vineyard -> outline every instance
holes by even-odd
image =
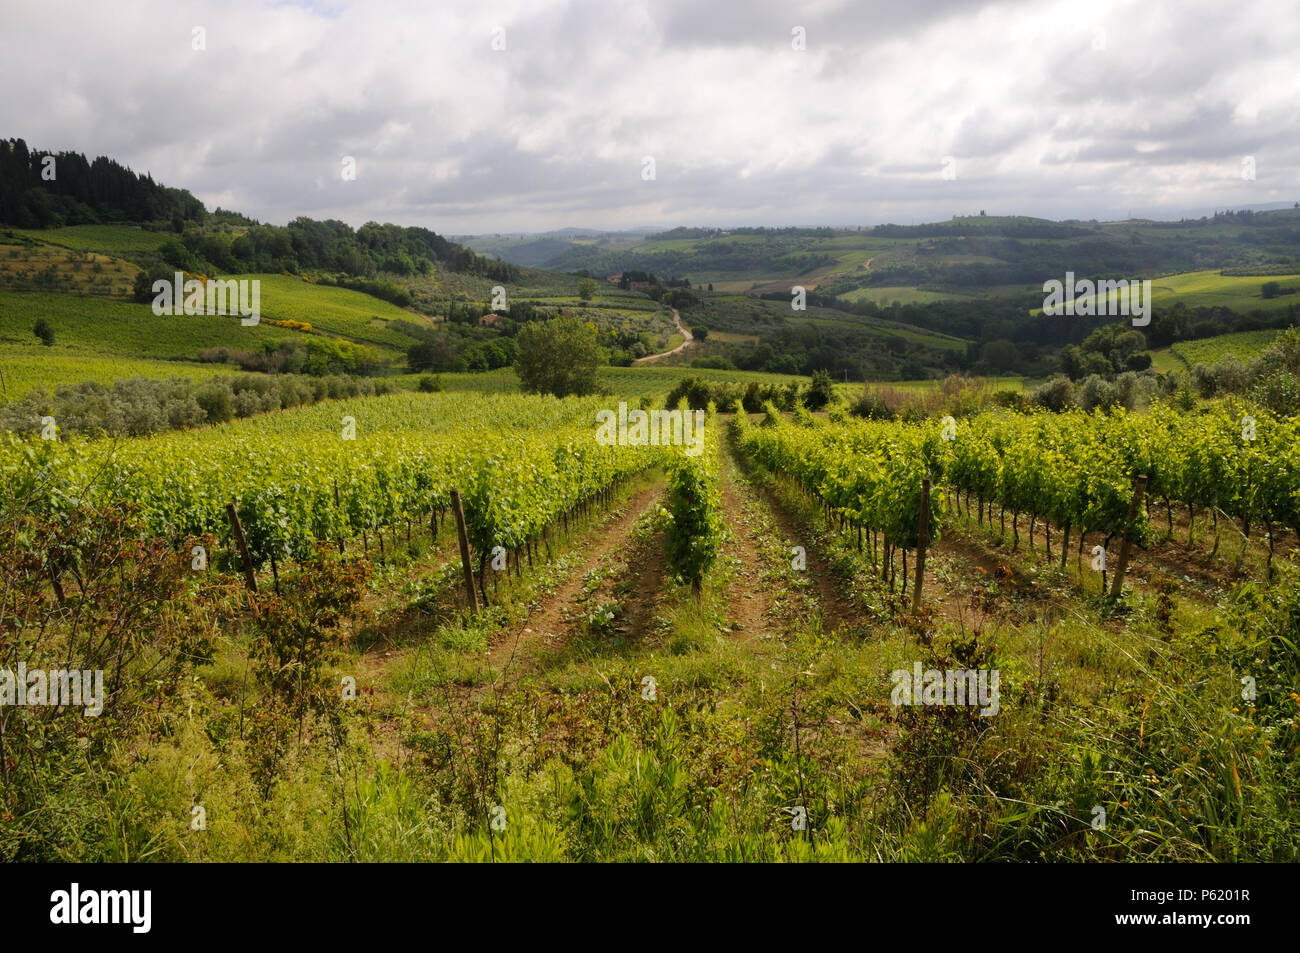
[[[1007,860],[1294,859],[1297,784],[1300,424],[1245,405],[1213,401],[1195,411],[984,413],[883,423],[806,410],[672,409],[702,421],[700,439],[598,441],[595,424],[611,400],[447,391],[335,400],[201,429],[119,440],[65,437],[52,419],[42,437],[0,443],[0,652],[30,669],[75,661],[105,671],[105,716],[85,721],[59,707],[0,721],[0,855],[6,859],[633,860]],[[891,698],[891,679],[914,668],[1000,674],[992,707],[917,708]],[[630,406],[660,413],[665,376],[650,376]]]
[[[1243,362],[1251,360],[1279,337],[1276,331],[1246,331],[1203,339],[1180,342],[1170,347],[1170,351],[1189,370],[1200,364],[1211,366],[1222,362],[1230,355],[1234,355]]]
[[[1217,530],[1219,514],[1239,522],[1242,542],[1249,543],[1252,528],[1263,528],[1271,565],[1278,528],[1300,533],[1300,424],[1294,419],[1278,419],[1261,410],[1222,407],[1191,417],[1160,407],[1146,414],[984,414],[965,419],[914,425],[861,423],[821,426],[811,419],[782,425],[774,408],[767,416],[771,427],[738,426],[741,447],[768,468],[791,474],[837,518],[859,534],[869,531],[874,555],[879,533],[888,559],[897,548],[904,564],[924,522],[937,535],[942,523],[938,498],[927,495],[929,511],[921,520],[922,486],[930,479],[947,490],[953,515],[970,517],[973,495],[975,519],[981,524],[997,520],[1004,532],[1009,511],[1014,544],[1018,548],[1021,517],[1028,517],[1030,538],[1039,523],[1045,531],[1046,557],[1051,558],[1051,526],[1057,526],[1060,558],[1064,563],[1073,529],[1082,554],[1088,535],[1097,533],[1107,543],[1123,533],[1140,542],[1152,538],[1150,505],[1157,502],[1165,511],[1168,535],[1174,533],[1174,504],[1186,513],[1190,545],[1198,514],[1209,514]],[[1146,495],[1134,500],[1139,485]]]
[[[785,864],[870,864],[881,886],[823,871],[927,944],[959,906],[1020,937],[1203,930],[1241,946],[1287,904],[1275,865],[1300,865],[1300,142],[1300,6],[1280,0],[1129,10],[1064,2],[702,4],[208,3],[177,15],[79,2],[54,14],[17,0],[0,14],[9,131],[0,138],[0,863],[7,938],[208,935],[387,942],[381,919],[450,899],[457,924],[532,928],[595,895],[573,876],[711,868],[772,880]],[[797,894],[755,884],[787,918],[834,895],[802,875]],[[565,878],[536,889],[537,868],[461,870],[457,865],[564,864]],[[630,904],[595,903],[630,941]]]
[[[414,523],[436,536],[439,522],[446,519],[453,486],[463,489],[470,538],[482,563],[496,545],[512,554],[535,543],[555,521],[654,461],[652,454],[604,451],[587,439],[598,402],[559,402],[552,398],[396,395],[369,401],[343,401],[162,439],[122,443],[47,441],[35,448],[11,440],[0,471],[25,505],[51,521],[63,505],[80,505],[104,485],[95,478],[109,464],[121,475],[107,486],[117,493],[125,483],[147,528],[179,548],[188,540],[211,535],[234,560],[233,522],[225,508],[233,503],[254,569],[310,554],[318,541],[334,541],[342,553],[348,541],[359,542],[368,555],[372,535],[382,549],[385,530],[405,529],[408,540]]]

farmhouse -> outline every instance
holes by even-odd
[[[494,327],[498,325],[501,320],[501,316],[495,313],[489,313],[480,317],[477,322],[480,327]]]

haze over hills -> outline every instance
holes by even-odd
[[[906,287],[932,293],[969,296],[1030,290],[1065,272],[1135,278],[1209,268],[1300,265],[1300,208],[1287,207],[1264,210],[1235,210],[1179,221],[1061,222],[1022,216],[970,216],[918,225],[885,224],[867,228],[679,228],[643,236],[604,233],[581,237],[550,235],[521,238],[482,236],[465,238],[468,247],[518,264],[604,275],[626,270],[646,271],[736,291],[773,291],[794,283],[849,300],[882,288]]]
[[[800,226],[789,222],[761,224],[750,222],[728,227],[712,225],[681,225],[669,227],[644,226],[613,230],[590,227],[567,227],[537,231],[449,234],[448,238],[458,242],[467,243],[475,239],[526,240],[544,238],[577,238],[649,235],[671,232],[675,228],[721,230],[762,227],[771,229],[821,227],[852,231],[891,223],[883,221],[815,226]],[[1185,209],[1131,208],[1124,217],[1109,219],[1059,219],[1062,224],[1117,224],[1137,222],[1169,222],[1192,218],[1209,217],[1225,209],[1206,206]],[[1271,202],[1267,203],[1234,205],[1229,208],[1234,211],[1265,211],[1295,207],[1293,202]],[[952,218],[972,217],[976,212],[956,214]]]

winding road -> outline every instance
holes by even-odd
[[[652,362],[660,358],[666,357],[683,351],[693,340],[693,334],[683,325],[678,310],[673,308],[673,316],[677,329],[684,335],[684,341],[674,349],[634,360],[634,365]]]

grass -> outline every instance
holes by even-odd
[[[806,377],[750,371],[731,371],[655,365],[645,365],[634,367],[604,367],[599,373],[602,384],[611,391],[611,396],[622,399],[639,397],[663,398],[683,379],[692,377],[709,381],[732,381],[746,384],[752,380],[767,384],[785,384],[794,380],[805,386],[810,380]],[[435,375],[446,391],[475,391],[483,393],[514,393],[519,391],[519,380],[512,368],[502,368],[497,370],[473,373],[442,373]],[[406,374],[391,379],[403,388],[416,388],[424,374]]]
[[[216,315],[156,316],[149,304],[59,293],[0,291],[0,346],[11,401],[36,387],[90,380],[105,382],[137,375],[158,378],[177,376],[196,378],[232,370],[228,366],[199,364],[195,360],[204,349],[223,347],[240,351],[258,351],[267,343],[303,336],[303,332],[276,327],[273,321],[288,318],[312,324],[314,333],[358,341],[394,356],[412,343],[412,339],[387,328],[387,321],[397,317],[414,322],[428,320],[358,292],[315,285],[278,275],[262,275],[261,299],[262,321],[255,326],[243,326],[237,317]],[[55,332],[53,347],[40,346],[32,331],[37,318],[44,318]]]
[[[1271,299],[1264,299],[1260,288],[1269,281],[1278,282],[1282,289],[1300,290],[1300,275],[1266,276],[1224,276],[1217,270],[1203,270],[1159,277],[1151,280],[1151,303],[1154,307],[1167,308],[1179,302],[1189,308],[1206,308],[1223,307],[1237,312],[1285,310],[1299,301],[1295,294],[1283,294]],[[1111,302],[1118,302],[1119,291],[1110,295]],[[1041,308],[1035,308],[1032,313],[1041,313]],[[1085,300],[1086,295],[1075,300]]]
[[[759,343],[760,339],[758,335],[735,332],[709,330],[707,338],[708,341],[716,341],[728,344],[755,344]]]
[[[1182,371],[1187,369],[1186,365],[1183,360],[1173,353],[1171,347],[1150,351],[1152,359],[1152,368],[1159,373],[1168,373],[1174,371]]]
[[[412,338],[388,328],[388,321],[399,320],[432,325],[428,318],[366,294],[348,289],[313,284],[297,277],[271,274],[254,274],[229,277],[261,281],[261,309],[264,322],[279,320],[291,320],[309,323],[314,329],[332,336],[383,348],[403,351],[414,342]]]
[[[1026,390],[1026,377],[963,377],[955,375],[940,379],[860,383],[838,383],[834,385],[835,394],[843,406],[851,407],[868,391],[880,396],[890,408],[896,411],[909,407],[931,414],[950,411],[953,405],[961,400],[981,406],[990,401],[995,393],[1002,391],[1022,393]]]
[[[1221,362],[1230,354],[1234,354],[1244,362],[1253,358],[1272,343],[1280,332],[1276,330],[1261,330],[1227,334],[1203,339],[1179,342],[1169,347],[1169,353],[1181,364],[1183,369],[1190,369],[1199,364],[1213,365]]]
[[[20,229],[6,230],[6,236],[11,231],[14,236],[21,236],[75,250],[101,252],[111,254],[156,251],[169,239],[176,237],[174,233],[148,231],[137,226],[125,225],[79,225],[45,230],[35,229]]]
[[[299,333],[273,326],[265,315],[266,293],[263,289],[264,317],[260,325],[244,327],[237,317],[214,315],[156,316],[148,304],[46,293],[0,292],[0,345],[29,345],[35,342],[32,327],[38,318],[44,317],[54,330],[55,346],[40,350],[52,355],[111,356],[124,359],[195,359],[201,349],[216,347],[250,350],[259,348],[264,341],[285,338]]]
[[[868,286],[851,291],[839,296],[842,301],[857,302],[867,300],[886,307],[896,301],[904,304],[924,304],[937,301],[966,300],[972,296],[962,294],[921,290],[914,287],[894,286]]]
[[[236,317],[216,315],[155,316],[149,304],[55,293],[0,291],[0,343],[25,344],[33,340],[32,327],[37,318],[44,317],[55,330],[56,350],[102,355],[107,354],[130,358],[193,359],[201,349],[220,347],[256,351],[264,341],[277,340],[304,333],[274,326],[273,321],[285,319],[311,323],[313,332],[375,346],[390,353],[405,350],[414,340],[387,327],[390,320],[398,319],[418,323],[428,319],[356,291],[310,284],[296,278],[278,275],[238,276],[261,281],[261,323],[244,327]]]
[[[195,380],[231,373],[232,369],[224,365],[142,358],[107,357],[55,348],[0,343],[0,380],[4,381],[0,393],[0,403],[16,400],[33,391],[43,389],[50,392],[56,384],[88,381],[106,384],[122,379],[138,376],[154,379],[185,378]]]
[[[1217,270],[1191,272],[1154,279],[1152,283],[1153,303],[1158,306],[1168,306],[1180,300],[1189,307],[1226,307],[1236,311],[1260,309],[1265,311],[1284,310],[1298,301],[1295,295],[1283,295],[1270,299],[1263,298],[1261,292],[1262,285],[1270,281],[1277,281],[1283,289],[1297,290],[1300,286],[1300,275],[1280,276],[1223,276]]]

